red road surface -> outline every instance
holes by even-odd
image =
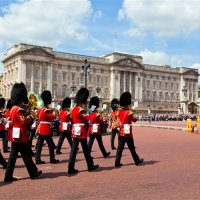
[[[66,174],[70,148],[66,140],[64,145],[63,154],[55,156],[62,162],[55,165],[49,164],[48,148],[44,146],[42,159],[48,162],[44,165],[37,166],[44,171],[42,175],[39,179],[34,180],[30,180],[27,172],[21,159],[18,159],[14,173],[15,176],[23,177],[19,181],[8,184],[3,184],[4,170],[0,167],[0,200],[12,199],[16,200],[21,199],[32,199],[36,200],[55,199],[63,200],[86,199],[123,200],[127,199],[146,200],[160,200],[164,199],[183,200],[200,200],[200,135],[197,135],[181,131],[151,128],[146,128],[134,127],[135,131],[134,135],[136,148],[139,155],[145,159],[144,165],[140,166],[135,166],[129,151],[127,148],[124,150],[122,159],[123,167],[119,168],[114,167],[115,156],[116,150],[110,150],[110,136],[108,135],[103,137],[106,149],[111,151],[111,156],[104,160],[95,141],[92,154],[95,164],[101,165],[98,171],[88,173],[81,147],[77,156],[76,168],[80,170],[78,174],[70,177]]]

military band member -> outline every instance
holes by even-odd
[[[88,150],[87,141],[87,132],[86,128],[85,123],[87,123],[89,119],[89,116],[86,116],[86,111],[84,108],[85,104],[86,105],[89,94],[89,90],[85,88],[81,88],[77,93],[75,97],[75,101],[76,105],[72,110],[71,114],[72,118],[74,124],[73,125],[72,132],[73,142],[70,154],[68,168],[68,174],[75,174],[79,172],[76,168],[75,170],[75,162],[79,143],[81,143],[83,151],[87,164],[88,167],[88,171],[92,171],[98,168],[99,166],[93,164],[93,159],[92,159]]]
[[[66,137],[70,145],[71,148],[72,146],[71,128],[71,118],[70,113],[71,99],[67,97],[67,98],[64,99],[61,106],[61,111],[59,113],[60,122],[59,129],[60,135],[57,146],[56,151],[57,154],[62,154],[61,149],[64,140]]]
[[[9,152],[8,150],[8,146],[7,135],[5,130],[6,118],[4,111],[5,103],[5,99],[1,97],[0,100],[0,138],[2,138],[2,140],[3,152],[5,153]]]
[[[131,106],[131,99],[132,97],[130,93],[128,92],[124,92],[120,97],[120,105],[122,108],[122,109],[119,113],[120,125],[118,135],[118,146],[117,150],[115,163],[115,167],[119,167],[123,165],[120,163],[122,154],[124,147],[125,143],[127,143],[129,149],[132,155],[134,161],[136,165],[141,165],[139,164],[143,163],[143,159],[140,159],[135,150],[134,140],[133,139],[132,126],[132,122],[136,122],[137,120],[137,118],[133,116],[133,111],[130,110]]]
[[[15,181],[18,179],[15,177],[13,177],[13,173],[18,153],[19,151],[21,155],[31,179],[33,179],[41,175],[42,171],[38,170],[32,159],[31,155],[30,146],[27,128],[27,124],[31,122],[33,117],[30,115],[26,116],[26,111],[22,108],[24,103],[28,104],[27,92],[26,88],[24,84],[25,83],[15,83],[12,88],[11,93],[11,102],[13,106],[12,107],[10,117],[11,117],[12,127],[12,142],[10,155],[6,169],[4,181],[7,182]]]
[[[45,164],[45,161],[42,161],[41,158],[41,153],[43,145],[44,140],[47,142],[49,150],[50,159],[50,163],[55,164],[59,162],[59,160],[56,160],[54,151],[55,145],[53,141],[51,128],[51,124],[52,120],[56,119],[56,114],[50,105],[52,101],[52,99],[51,92],[48,90],[46,90],[42,92],[41,97],[44,103],[44,108],[38,110],[38,115],[39,125],[37,129],[38,138],[36,148],[36,152],[35,156],[36,164]]]
[[[113,111],[110,115],[110,120],[111,136],[111,147],[114,151],[116,148],[114,144],[115,137],[118,132],[119,122],[119,117],[118,119],[119,111],[119,103],[118,99],[114,98],[115,99],[112,99],[111,103],[111,107]]]
[[[88,145],[88,149],[91,155],[91,151],[94,140],[96,139],[98,143],[100,149],[104,157],[105,158],[109,156],[110,154],[110,152],[106,152],[105,148],[103,144],[101,132],[100,122],[101,124],[103,120],[101,116],[98,112],[97,110],[99,107],[99,98],[96,96],[95,96],[91,98],[89,104],[89,109],[90,109],[92,113],[89,116],[89,126],[88,133],[90,138],[89,141]]]

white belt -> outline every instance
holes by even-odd
[[[123,124],[123,127],[125,125],[134,126],[134,124]]]
[[[84,126],[86,124],[82,123],[76,123],[78,124],[73,124],[73,126]]]
[[[38,122],[41,124],[49,124],[50,126],[51,122],[43,121]]]

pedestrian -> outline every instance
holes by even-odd
[[[69,159],[68,170],[68,174],[75,174],[79,172],[75,168],[76,154],[77,156],[78,146],[80,142],[81,144],[85,158],[87,163],[88,171],[92,171],[98,168],[100,166],[98,165],[94,165],[92,157],[90,155],[87,144],[87,132],[85,124],[89,121],[89,117],[86,112],[86,108],[87,100],[89,96],[89,92],[87,88],[81,88],[77,93],[75,97],[75,101],[76,105],[72,110],[71,114],[73,123],[72,133],[73,141]]]
[[[70,113],[71,99],[67,97],[62,101],[61,110],[59,113],[60,122],[59,129],[60,134],[56,150],[56,154],[62,154],[61,150],[64,139],[67,138],[67,139],[69,143],[70,147],[72,147],[71,127],[71,118]]]
[[[89,126],[88,133],[90,138],[89,141],[88,145],[88,149],[91,155],[92,146],[95,139],[97,140],[99,147],[104,157],[105,158],[109,156],[110,154],[110,152],[107,152],[103,144],[102,136],[100,124],[101,122],[102,124],[103,120],[100,114],[97,110],[99,107],[99,98],[96,96],[95,96],[91,98],[89,104],[89,109],[91,110],[91,114],[89,116]]]
[[[18,179],[17,178],[13,176],[13,174],[17,157],[18,153],[19,151],[24,162],[28,172],[31,179],[33,179],[41,175],[42,171],[37,169],[36,165],[35,164],[32,159],[31,154],[30,144],[28,134],[27,128],[26,126],[33,120],[33,116],[31,115],[26,115],[26,111],[22,108],[25,106],[23,105],[28,103],[27,92],[25,85],[21,82],[22,83],[15,83],[12,88],[11,93],[11,102],[13,106],[12,107],[10,115],[11,120],[12,124],[12,139],[11,150],[5,174],[4,182],[10,182],[15,181]]]
[[[125,143],[127,144],[132,156],[134,161],[136,165],[141,165],[139,164],[143,163],[143,159],[141,157],[141,160],[135,150],[135,147],[133,137],[132,122],[136,122],[138,120],[137,119],[134,115],[132,110],[131,109],[131,100],[132,96],[131,96],[130,92],[125,92],[121,94],[120,99],[120,105],[122,108],[123,109],[119,112],[120,128],[119,126],[118,139],[118,146],[117,150],[115,163],[115,167],[119,167],[122,166],[122,163],[120,163]]]

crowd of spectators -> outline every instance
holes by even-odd
[[[185,115],[185,114],[169,113],[157,113],[145,114],[137,113],[136,115],[139,121],[183,121],[189,119],[193,120],[191,121],[196,121],[197,119],[197,115],[195,114],[191,114]]]

